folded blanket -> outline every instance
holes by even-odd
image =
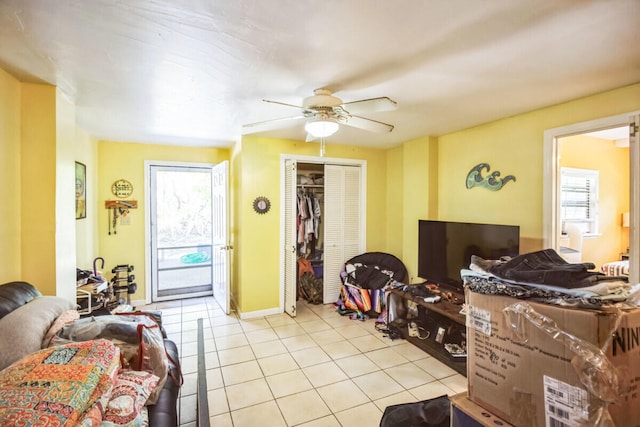
[[[119,349],[112,343],[106,340],[94,340],[49,348],[30,354],[0,372],[0,426],[76,426],[93,406],[100,401],[103,408],[107,404],[119,367]]]

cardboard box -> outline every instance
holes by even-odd
[[[519,427],[538,426],[561,426],[594,425],[595,410],[603,408],[608,411],[617,427],[640,427],[640,309],[626,311],[573,309],[493,295],[484,295],[466,291],[466,301],[469,306],[467,320],[468,390],[470,399],[506,421]],[[620,381],[620,388],[615,388],[615,394],[620,394],[618,403],[606,404],[597,398],[581,381],[571,362],[577,354],[570,347],[570,342],[582,344],[585,349],[590,343],[605,351],[601,359],[606,367],[592,370],[596,374],[616,372]],[[515,303],[526,303],[536,312],[554,320],[561,332],[555,338],[521,316],[522,331],[529,335],[525,343],[509,327],[503,309]],[[616,331],[616,320],[621,320]]]
[[[451,427],[494,427],[499,426],[508,427],[512,425],[509,424],[475,403],[468,398],[467,391],[450,397],[451,405]]]

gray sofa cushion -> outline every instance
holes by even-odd
[[[43,338],[56,318],[66,311],[75,308],[75,304],[63,298],[52,296],[40,296],[21,306],[0,319],[0,340],[3,344],[0,348],[0,369],[3,369],[30,353],[40,350]]]
[[[42,294],[31,284],[24,282],[16,281],[0,285],[0,319],[17,308],[27,303]]]

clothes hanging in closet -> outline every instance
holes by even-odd
[[[321,208],[319,199],[314,192],[309,192],[303,189],[299,189],[297,196],[297,213],[296,217],[297,239],[300,253],[314,252],[318,237],[321,212]]]

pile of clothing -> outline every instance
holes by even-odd
[[[629,285],[627,276],[610,276],[594,271],[595,267],[594,263],[568,263],[552,248],[512,257],[506,257],[496,260],[487,260],[473,255],[469,269],[461,270],[462,279],[472,292],[503,295],[521,299],[528,299],[563,306],[590,307],[594,308],[623,302],[635,304],[636,288]]]
[[[352,258],[346,262],[341,273],[342,283],[340,295],[336,304],[339,313],[345,315],[362,320],[369,318],[384,319],[385,290],[392,286],[397,286],[401,283],[406,281],[408,274],[405,265],[394,255],[382,252],[368,252]]]

